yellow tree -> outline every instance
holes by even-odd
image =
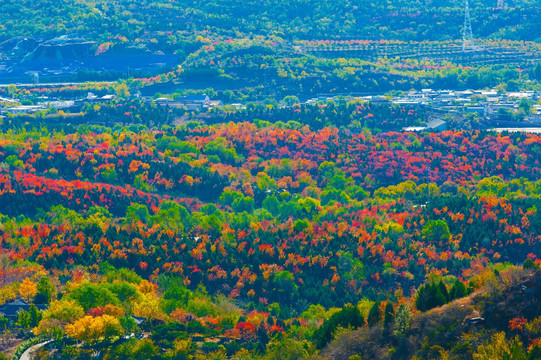
[[[19,294],[21,298],[27,302],[31,302],[31,301],[37,293],[38,292],[37,285],[37,284],[33,282],[30,278],[25,278],[20,285],[19,290]]]
[[[157,288],[157,285],[154,284],[148,281],[143,279],[138,286],[138,288],[141,293],[145,295],[150,295],[148,294],[154,295]]]
[[[56,319],[60,321],[63,325],[73,322],[80,318],[85,314],[84,310],[76,301],[68,299],[63,299],[59,301],[53,301],[43,315],[43,319]]]
[[[107,304],[104,308],[104,314],[112,316],[118,318],[126,316],[124,310],[120,307],[111,304]]]
[[[105,314],[102,316],[97,318],[102,324],[103,334],[104,340],[108,341],[113,338],[123,335],[123,329],[120,322],[118,318]]]
[[[476,352],[473,353],[473,360],[488,360],[508,358],[515,358],[511,356],[514,353],[522,352],[523,353],[522,344],[518,338],[518,335],[515,339],[507,340],[505,332],[499,332],[492,335],[491,339],[483,344],[478,346]],[[525,358],[527,358],[525,354],[520,354]]]
[[[13,284],[2,286],[0,288],[0,304],[3,304],[16,298],[18,294],[17,284],[13,282]]]
[[[92,333],[95,329],[92,328],[92,326],[94,319],[92,316],[84,316],[84,317],[76,321],[72,324],[68,324],[65,329],[66,335],[72,338],[80,341],[89,342],[95,338],[94,334]]]
[[[92,344],[102,340],[108,341],[110,339],[116,336],[121,336],[123,329],[118,319],[109,315],[97,316],[99,317],[86,316],[66,326],[66,335],[77,340]]]
[[[121,83],[117,85],[114,88],[116,96],[121,99],[125,99],[129,97],[130,95],[127,85],[125,83]]]
[[[165,320],[166,318],[165,314],[161,310],[159,306],[159,299],[151,294],[143,297],[143,300],[138,303],[134,305],[133,312],[135,316],[141,317],[152,320]]]
[[[36,326],[33,330],[34,335],[38,336],[42,335],[49,339],[58,338],[62,338],[64,332],[63,330],[62,323],[56,319],[48,318],[46,319],[42,319],[37,327]]]

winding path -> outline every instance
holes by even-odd
[[[50,340],[43,342],[32,346],[25,351],[21,356],[19,360],[30,360],[32,359],[31,355],[36,351],[50,342],[52,341]]]

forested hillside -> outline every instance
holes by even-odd
[[[510,85],[510,91],[536,88],[536,83],[517,82],[521,72],[534,73],[541,54],[540,38],[541,9],[536,1],[504,1],[504,8],[497,8],[497,1],[470,1],[473,36],[486,51],[467,55],[460,53],[464,18],[464,3],[443,1],[427,3],[406,1],[381,2],[319,1],[213,1],[200,3],[186,0],[133,2],[129,1],[8,1],[0,3],[0,78],[15,83],[34,82],[28,74],[37,73],[53,82],[127,79],[139,91],[142,82],[157,75],[170,85],[166,91],[185,89],[239,90],[243,97],[260,98],[269,96],[281,99],[288,95],[315,95],[319,93],[383,92],[427,88],[480,88]],[[173,78],[164,75],[178,69],[176,65],[182,66],[182,74]],[[141,63],[132,58],[138,56],[158,56]],[[525,80],[539,80],[539,76],[529,75]]]
[[[0,156],[0,359],[75,360],[314,360],[409,359],[541,360],[541,133],[486,130],[492,126],[539,127],[541,90],[541,8],[538,0],[470,0],[473,43],[462,43],[465,1],[418,1],[210,0],[202,3],[191,0],[4,0],[0,2]]]
[[[145,0],[137,2],[122,0],[113,2],[101,0],[91,2],[86,0],[66,1],[6,0],[0,6],[0,25],[2,29],[1,40],[17,36],[57,36],[67,34],[77,34],[92,40],[105,41],[114,37],[125,37],[128,41],[147,40],[157,36],[164,50],[175,50],[193,32],[235,38],[245,35],[256,35],[273,36],[287,40],[304,39],[354,38],[440,41],[461,38],[464,3],[454,1],[433,1],[429,2],[401,0],[392,2],[343,0],[337,1],[292,0],[286,1],[247,1],[241,2],[218,0],[199,2],[184,0],[165,1]],[[471,0],[472,24],[478,37],[490,37],[517,40],[535,40],[541,38],[541,31],[538,26],[541,14],[539,3],[533,0],[505,1],[505,8],[497,8],[497,0]]]
[[[164,358],[183,349],[193,356],[214,357],[244,351],[254,357],[272,354],[289,343],[307,357],[325,346],[333,337],[337,326],[371,327],[383,320],[383,312],[371,315],[364,312],[375,306],[395,313],[404,304],[423,312],[481,289],[494,271],[517,271],[511,264],[529,263],[532,269],[539,267],[540,199],[539,136],[524,134],[504,135],[486,132],[396,133],[373,134],[326,127],[316,132],[297,122],[271,124],[261,121],[206,126],[194,123],[175,128],[147,129],[143,127],[62,126],[27,129],[4,122],[0,145],[0,190],[1,236],[5,259],[2,299],[6,303],[19,296],[31,302],[49,304],[54,309],[76,302],[82,310],[65,321],[47,309],[41,321],[18,318],[18,326],[42,333],[84,341],[91,348],[98,345],[111,356],[126,349],[114,342],[122,334],[132,330],[131,314],[147,320],[140,328],[150,333],[155,355]],[[79,334],[74,330],[96,320],[113,322],[111,333]],[[32,289],[43,281],[53,282],[47,297]],[[57,345],[61,349],[83,357],[86,350]],[[190,338],[190,346],[176,342]],[[396,326],[389,318],[386,327]]]

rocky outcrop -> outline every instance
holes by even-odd
[[[486,319],[486,327],[502,330],[508,329],[510,319],[521,317],[531,320],[541,314],[541,272],[537,271],[532,273],[527,273],[513,284],[493,297],[485,299],[486,303],[484,307],[484,311],[482,316]]]
[[[7,60],[14,60],[18,61],[31,52],[38,46],[38,42],[32,38],[17,37],[5,41],[0,44],[0,59]]]
[[[23,62],[44,62],[68,60],[85,58],[89,57],[91,53],[90,49],[95,44],[92,42],[73,42],[75,43],[55,44],[40,44],[31,52],[24,57]]]

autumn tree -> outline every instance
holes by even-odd
[[[119,83],[115,86],[114,91],[115,89],[115,94],[118,98],[123,100],[127,99],[130,95],[130,93],[128,87],[125,83]]]
[[[104,314],[106,315],[96,317],[86,316],[66,326],[66,335],[77,340],[87,342],[85,343],[93,344],[102,340],[107,341],[114,337],[119,336],[123,333],[123,330],[119,320],[112,316]]]
[[[19,294],[23,300],[27,302],[31,302],[34,297],[38,293],[38,289],[37,284],[27,277],[21,283],[19,289]]]
[[[33,329],[33,333],[37,336],[41,336],[45,337],[49,339],[61,339],[64,334],[63,324],[59,320],[51,318],[44,318],[39,322],[38,326]]]
[[[64,325],[75,321],[83,316],[85,312],[82,306],[81,306],[74,300],[68,298],[64,298],[61,300],[57,300],[52,302],[44,313],[44,319],[55,319],[59,321]]]
[[[478,346],[476,350],[473,354],[473,359],[476,360],[509,359],[528,359],[523,349],[522,343],[520,341],[517,337],[511,340],[507,340],[505,332],[499,332],[492,335],[489,341],[487,341],[483,344]]]
[[[136,316],[151,320],[163,320],[167,319],[160,307],[160,301],[155,295],[149,294],[142,299],[133,306],[133,314]]]

